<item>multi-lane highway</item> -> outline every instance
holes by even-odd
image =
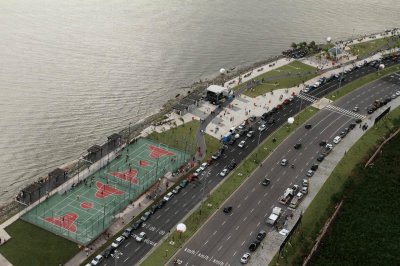
[[[352,114],[342,110],[351,110],[353,105],[357,104],[360,108],[360,114],[365,115],[365,107],[372,103],[368,97],[379,97],[374,93],[382,93],[382,97],[389,93],[380,88],[371,88],[371,93],[362,92],[366,89],[359,90],[333,104],[341,108],[336,111],[322,110],[310,121],[313,125],[311,131],[301,128],[293,134],[265,161],[260,169],[242,185],[240,189],[230,198],[228,204],[234,206],[234,210],[230,216],[219,212],[201,229],[202,233],[198,234],[175,256],[183,261],[183,265],[209,265],[208,261],[198,256],[200,252],[206,256],[232,265],[237,264],[242,253],[247,250],[247,244],[250,239],[250,233],[254,235],[263,224],[264,217],[277,202],[277,199],[289,185],[300,182],[319,149],[318,140],[324,138],[329,139],[340,129],[350,122],[353,118]],[[136,243],[133,237],[126,239],[118,249],[122,253],[118,260],[118,265],[135,265],[170,231],[212,190],[223,179],[218,175],[234,158],[239,164],[257,145],[259,136],[261,142],[289,118],[294,115],[314,101],[313,97],[319,98],[338,88],[340,84],[336,79],[325,84],[301,98],[297,97],[288,105],[286,105],[274,115],[276,123],[271,125],[267,125],[267,129],[259,134],[257,130],[258,122],[253,126],[257,134],[251,139],[246,140],[246,146],[243,150],[237,147],[238,142],[247,137],[241,137],[234,146],[229,146],[223,156],[199,176],[199,180],[191,183],[179,193],[171,198],[164,207],[155,212],[135,233],[146,232],[148,238],[143,243]],[[355,70],[346,75],[341,85],[377,70],[373,67],[366,66]],[[282,167],[277,163],[285,156],[296,168]],[[259,184],[261,179],[266,176],[272,180],[270,187],[264,187]],[[112,265],[115,261],[106,258],[100,265]],[[302,149],[294,150],[293,145],[300,141],[303,145]],[[386,65],[394,64],[389,60]],[[195,255],[189,250],[195,250]]]
[[[317,163],[316,158],[321,151],[319,144],[321,140],[329,140],[332,144],[332,139],[356,119],[352,117],[352,110],[355,105],[359,106],[361,115],[367,115],[366,108],[376,100],[391,95],[396,91],[400,90],[400,74],[396,74],[390,77],[374,82],[338,100],[333,106],[338,108],[325,108],[307,122],[313,125],[311,129],[300,128],[280,145],[263,163],[261,167],[227,200],[225,204],[233,207],[232,213],[228,215],[222,212],[217,212],[180,251],[176,256],[181,265],[240,265],[240,258],[248,249],[250,243],[260,230],[276,230],[266,225],[265,220],[274,206],[285,207],[277,201],[286,188],[296,184],[301,187],[303,179],[307,178],[306,173],[312,164]],[[280,165],[281,158],[286,158],[290,164],[294,163],[295,169]],[[272,183],[267,187],[260,184],[264,178],[269,178]],[[297,143],[302,143],[302,147],[298,151],[292,147]],[[361,130],[357,126],[354,130]],[[317,170],[314,175],[319,175]],[[313,182],[311,177],[308,182]]]

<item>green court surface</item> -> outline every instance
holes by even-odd
[[[84,245],[90,242],[107,229],[118,214],[122,210],[133,200],[142,194],[168,172],[176,171],[191,155],[178,150],[146,139],[139,140],[120,151],[117,158],[85,179],[78,182],[69,190],[53,195],[24,215],[22,219],[32,223],[57,234]]]

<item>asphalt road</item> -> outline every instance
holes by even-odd
[[[386,79],[374,82],[362,88],[337,101],[335,105],[341,108],[339,112],[323,109],[309,121],[314,126],[309,130],[301,127],[287,139],[272,153],[258,170],[251,176],[246,181],[227,201],[224,206],[233,206],[233,212],[227,215],[221,211],[215,214],[201,229],[181,250],[175,257],[180,260],[181,265],[240,265],[240,258],[247,250],[250,243],[260,230],[275,230],[265,224],[265,220],[274,206],[284,207],[277,201],[285,189],[295,184],[301,186],[302,179],[307,178],[306,173],[312,164],[317,163],[316,158],[321,150],[319,143],[322,139],[331,141],[340,131],[354,121],[347,111],[356,105],[360,106],[360,114],[367,115],[366,108],[377,99],[390,95],[395,91],[400,89],[400,74],[394,84]],[[293,170],[287,166],[280,166],[281,158],[289,159],[289,164],[293,163],[297,166]],[[265,187],[260,184],[264,178],[269,178],[271,182],[270,186]],[[293,149],[294,144],[299,142],[303,144],[302,148],[298,150]],[[357,127],[353,130],[361,130]],[[319,174],[317,169],[315,175]]]
[[[233,265],[237,264],[241,255],[247,248],[248,243],[263,223],[264,216],[269,215],[271,207],[277,204],[277,198],[282,194],[284,189],[292,184],[300,182],[319,148],[314,142],[322,138],[330,139],[338,129],[349,123],[352,119],[348,114],[342,115],[340,110],[336,112],[323,110],[310,121],[315,125],[311,130],[300,129],[277,148],[259,170],[243,184],[239,190],[229,199],[228,205],[235,206],[232,215],[238,218],[228,216],[217,213],[201,230],[207,232],[198,233],[182,250],[176,257],[183,260],[183,265],[205,265],[211,263],[203,258],[217,258],[221,261]],[[118,260],[118,265],[135,265],[171,230],[223,179],[218,174],[234,159],[238,164],[261,142],[289,118],[312,103],[313,99],[310,101],[296,97],[293,102],[285,106],[274,115],[276,123],[268,126],[260,135],[256,129],[259,125],[257,121],[253,127],[257,133],[251,140],[241,136],[232,147],[231,145],[220,159],[208,168],[199,176],[199,180],[191,183],[178,194],[173,196],[165,206],[154,214],[150,218],[135,234],[146,232],[148,238],[143,243],[138,243],[132,238],[126,239],[118,249],[122,253]],[[366,66],[345,75],[345,80],[341,85],[377,70],[371,67]],[[339,84],[336,80],[325,84],[308,95],[320,97],[338,88]],[[352,107],[355,103],[349,101],[357,96],[348,95],[334,104],[344,109]],[[360,109],[360,114],[365,114],[365,108],[374,101],[363,97],[379,97],[375,94],[365,93],[362,97],[365,104],[357,102]],[[283,156],[298,166],[294,169],[283,168],[278,164]],[[259,184],[265,176],[271,179],[271,185],[266,188]],[[292,148],[294,144],[299,141],[303,142],[303,148],[297,151]],[[114,258],[104,260],[100,265],[114,265]],[[236,145],[242,140],[246,140],[246,147],[242,149]],[[196,255],[186,252],[186,248],[196,251]],[[378,91],[372,90],[386,95],[381,87]],[[394,62],[383,62],[388,66]],[[240,248],[236,245],[244,243]],[[199,256],[200,250],[204,257]],[[208,240],[212,235],[213,241]],[[239,226],[243,222],[246,226]],[[232,236],[226,241],[228,235]],[[225,229],[218,230],[221,226]]]

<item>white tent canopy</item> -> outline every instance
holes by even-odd
[[[224,87],[216,85],[210,85],[207,89],[207,91],[214,92],[212,93],[218,94],[222,93],[224,94],[228,94],[228,89]]]

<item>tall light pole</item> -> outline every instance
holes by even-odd
[[[129,145],[130,141],[130,133],[131,123],[133,122],[129,122],[128,133],[127,141],[127,145]]]
[[[117,250],[115,250],[114,255],[115,262],[115,266],[117,266],[117,262],[121,255],[122,257],[123,253]]]

